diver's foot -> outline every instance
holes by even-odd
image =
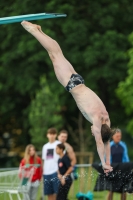
[[[33,33],[37,31],[43,32],[41,30],[41,26],[34,24],[31,23],[27,21],[22,21],[21,24],[24,28],[26,30],[30,33],[32,34]]]

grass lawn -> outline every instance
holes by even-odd
[[[79,170],[78,173],[79,178],[73,182],[73,184],[69,193],[69,200],[78,200],[76,199],[76,195],[78,192],[87,193],[89,191],[91,191],[92,192],[94,196],[93,200],[106,200],[107,198],[108,191],[97,192],[93,192],[93,190],[96,180],[97,176],[97,172],[94,170],[90,168],[83,168]],[[47,198],[45,195],[42,199],[43,193],[43,185],[41,182],[38,193],[37,198],[36,200],[47,200]],[[0,200],[10,200],[9,197],[10,196],[6,193],[0,193]],[[114,196],[113,200],[120,200],[120,194],[114,193]],[[133,200],[133,194],[127,194],[127,200]],[[15,194],[11,196],[13,197],[13,200],[18,200],[17,196]]]
[[[97,192],[93,192],[93,189],[96,182],[97,175],[98,175],[96,171],[93,169],[89,169],[88,171],[87,167],[85,171],[85,169],[80,169],[80,171],[78,171],[79,178],[73,182],[73,184],[69,193],[69,200],[77,200],[76,195],[78,192],[87,193],[89,191],[91,191],[93,194],[94,195],[93,200],[106,200],[107,198],[108,191]],[[121,197],[119,193],[114,193],[114,197],[113,200],[120,200],[120,196]],[[37,200],[40,200],[41,198],[42,190],[42,186],[40,186],[40,187]],[[133,200],[133,194],[127,194],[127,200]],[[47,198],[45,195],[44,200],[47,200]]]

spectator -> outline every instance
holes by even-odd
[[[122,133],[120,129],[115,129],[114,132],[114,134],[112,138],[113,138],[113,142],[112,140],[110,144],[111,146],[111,163],[120,163],[129,162],[129,158],[126,144],[122,141],[121,142],[122,134]]]
[[[58,139],[59,141],[65,145],[65,150],[67,154],[71,161],[71,166],[73,166],[73,173],[72,171],[71,176],[73,179],[77,179],[76,166],[75,167],[76,161],[76,156],[74,152],[73,148],[70,144],[66,142],[68,138],[68,134],[67,130],[62,130],[59,132]]]
[[[121,142],[122,134],[121,130],[117,128],[117,129],[114,130],[114,134],[112,138],[113,139],[110,143],[111,149],[111,163],[120,163],[129,162],[129,158],[126,144],[122,141]],[[113,198],[113,191],[109,191],[108,198],[108,200],[112,200]],[[126,193],[121,193],[121,198],[122,200],[126,200]]]
[[[44,194],[48,196],[48,200],[56,200],[56,196],[58,189],[58,182],[59,184],[57,173],[58,167],[58,163],[59,155],[57,155],[56,151],[56,147],[60,142],[56,140],[57,134],[57,130],[54,128],[49,128],[47,132],[48,141],[50,141],[44,145],[42,151],[42,158],[44,161],[43,169],[44,185]]]
[[[38,157],[35,149],[34,145],[31,144],[27,145],[27,146],[25,150],[25,154],[23,159],[21,160],[20,165],[20,172],[21,172],[21,169],[25,168],[26,170],[30,170],[34,168],[34,173],[32,179],[32,180],[29,191],[29,196],[30,200],[36,200],[37,193],[38,191],[39,185],[42,175],[42,162],[40,157]],[[24,196],[24,200],[27,200],[27,198],[25,194]],[[20,173],[20,177],[21,177],[21,175]]]
[[[62,130],[59,132],[58,139],[59,141],[65,145],[65,150],[67,153],[71,161],[71,165],[74,166],[76,163],[76,158],[73,148],[70,144],[66,142],[68,138],[68,132],[66,130]]]
[[[72,165],[71,167],[71,162],[68,156],[64,153],[65,147],[65,145],[63,144],[58,144],[56,148],[57,155],[58,153],[60,157],[58,161],[58,177],[60,181],[59,187],[57,195],[57,199],[55,200],[67,200],[67,196],[71,185],[72,183],[72,179],[70,175],[73,169]]]

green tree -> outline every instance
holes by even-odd
[[[110,115],[112,126],[126,126],[125,116],[120,101],[115,92],[117,86],[119,82],[125,79],[127,70],[128,57],[125,53],[129,48],[128,36],[132,31],[133,14],[132,16],[133,4],[132,0],[100,0],[91,1],[84,0],[84,2],[77,0],[70,1],[54,0],[46,2],[40,0],[36,1],[24,0],[26,1],[16,1],[8,0],[8,2],[1,2],[1,17],[25,14],[38,13],[43,11],[50,12],[67,13],[67,18],[34,21],[41,25],[46,34],[58,41],[66,57],[72,64],[77,72],[84,77],[86,85],[96,92],[105,104]],[[40,87],[40,78],[44,73],[51,93],[57,95],[58,99],[58,104],[61,106],[64,126],[67,130],[70,126],[72,136],[68,139],[74,146],[77,151],[79,147],[72,138],[79,137],[79,127],[76,122],[82,121],[82,130],[87,133],[90,132],[90,125],[85,119],[81,120],[79,112],[73,99],[57,81],[49,58],[47,54],[37,41],[21,27],[20,23],[15,24],[1,25],[0,38],[1,47],[0,70],[0,130],[1,136],[5,131],[9,131],[12,135],[14,130],[22,129],[18,141],[15,145],[26,145],[30,140],[28,133],[30,127],[29,116],[31,102],[35,99],[36,92]],[[91,143],[84,147],[86,150],[91,148]],[[84,134],[83,142],[88,136]]]
[[[52,94],[48,85],[45,77],[43,76],[41,79],[40,83],[41,87],[40,88],[37,92],[35,97],[36,98],[32,100],[29,113],[29,119],[31,127],[30,132],[30,134],[32,138],[32,143],[36,144],[35,145],[41,147],[38,149],[42,148],[42,145],[47,142],[47,136],[46,138],[47,130],[50,126],[51,127],[61,128],[63,124],[63,119],[61,115],[61,108],[59,104],[58,103],[58,97],[56,93]]]
[[[128,122],[126,119],[127,123],[127,129],[130,134],[133,135],[133,120],[132,116],[133,112],[133,88],[132,90],[133,84],[133,33],[131,33],[129,37],[129,41],[130,41],[132,47],[130,48],[128,52],[129,60],[127,74],[126,79],[120,82],[116,91],[118,96],[120,99],[126,111],[128,118]]]

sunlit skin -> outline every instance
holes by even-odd
[[[50,143],[53,143],[55,140],[57,136],[57,134],[47,133],[47,138],[48,138]]]
[[[110,121],[108,113],[103,103],[99,97],[89,88],[84,85],[86,84],[80,84],[71,89],[70,92],[73,97],[75,101],[77,106],[83,115],[89,122],[93,124],[92,128],[92,132],[95,138],[97,149],[102,165],[103,169],[105,172],[109,172],[113,170],[113,169],[110,165],[110,144],[109,142],[104,145],[101,135],[101,130],[102,124],[107,124],[108,127],[110,127]],[[77,73],[69,61],[65,58],[61,49],[58,43],[42,31],[40,26],[26,21],[24,21],[21,23],[23,27],[35,37],[47,51],[51,60],[52,61],[55,73],[58,80],[64,87],[66,87],[69,81],[72,74],[77,74]],[[105,159],[105,154],[106,156],[106,162]]]
[[[62,143],[64,144],[67,140],[68,137],[67,134],[62,132],[58,137],[58,140]]]
[[[31,157],[35,155],[35,150],[32,146],[29,151],[29,154]]]
[[[60,149],[57,145],[56,149],[56,153],[60,156],[61,159],[64,155],[64,154],[62,150],[63,149]]]
[[[76,156],[72,147],[69,143],[67,143],[68,136],[67,133],[61,132],[58,137],[58,140],[65,145],[66,150],[69,157],[71,161],[71,165],[74,166],[75,165],[77,161],[76,160]]]
[[[122,136],[121,132],[116,132],[113,136],[112,138],[113,140],[116,144],[120,142],[122,138]]]

